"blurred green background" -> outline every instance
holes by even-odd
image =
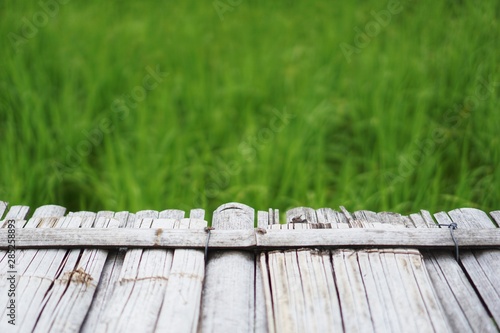
[[[488,210],[500,209],[499,17],[500,1],[404,1],[391,4],[386,1],[250,1],[238,0],[169,2],[46,0],[41,2],[5,0],[0,3],[0,198],[13,204],[41,205],[55,202],[72,210],[129,210],[178,208],[187,210],[198,206],[211,211],[224,202],[239,201],[260,209],[302,206],[396,211],[404,214],[424,209],[435,211],[467,206]]]

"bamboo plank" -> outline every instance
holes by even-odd
[[[27,319],[32,312],[36,317],[40,312],[39,305],[42,299],[44,293],[51,284],[41,280],[35,276],[37,275],[36,268],[40,262],[46,264],[51,262],[50,255],[61,255],[66,251],[60,250],[16,250],[16,259],[18,267],[16,280],[17,284],[16,288],[17,314],[16,312],[18,324],[15,328],[20,331],[23,325],[32,323],[31,328],[34,324],[31,319]],[[65,211],[64,207],[52,205],[42,206],[35,210],[32,219],[25,223],[16,223],[27,228],[35,228],[42,217],[54,217],[62,216]],[[30,207],[24,206],[13,206],[7,214],[6,219],[14,219],[26,217]],[[40,224],[50,227],[54,224],[54,219],[49,219]],[[43,262],[44,256],[49,253],[49,259]],[[40,281],[43,289],[37,292],[39,286]],[[48,268],[41,266],[42,273]],[[3,330],[2,323],[0,325],[0,330]],[[12,329],[11,325],[8,329]],[[1,316],[4,317],[4,312]]]
[[[260,255],[256,255],[254,260],[255,274],[255,323],[254,332],[267,332],[267,328],[268,324],[267,320],[266,301],[264,282],[266,278],[260,264]],[[257,216],[257,227],[265,230],[272,226],[274,222],[274,216],[269,215],[269,211],[258,211]]]
[[[269,214],[269,224],[280,224],[280,222],[279,209],[274,209],[270,208],[268,212]]]
[[[87,249],[82,251],[72,250],[80,256],[74,266],[63,269],[62,274],[54,282],[53,288],[51,288],[47,294],[43,310],[38,319],[34,332],[79,332],[90,306],[106,260],[107,254],[107,250]],[[82,213],[81,228],[117,228],[120,221],[103,217],[96,218],[96,215]],[[111,214],[100,214],[103,216],[108,216]]]
[[[34,212],[32,216],[33,218],[42,217],[63,217],[66,211],[66,208],[61,206],[55,205],[43,205],[45,206],[38,207]]]
[[[497,332],[487,312],[483,306],[481,300],[476,293],[462,269],[454,258],[451,251],[437,250],[439,251],[429,251],[423,250],[424,262],[436,292],[447,318],[454,318],[449,323],[453,331],[484,332]],[[420,214],[411,214],[410,218],[417,228],[437,228],[433,220],[431,215],[426,211],[421,211]],[[438,215],[438,222],[447,224],[453,222],[447,217],[444,219]]]
[[[419,252],[411,249],[396,249],[362,250],[357,252],[357,259],[354,263],[358,263],[360,267],[373,324],[375,330],[382,331],[434,331],[438,332],[449,331],[449,327],[424,266]],[[384,232],[406,228],[414,224],[409,218],[397,214],[384,212],[380,213],[365,211],[358,211],[353,214],[349,221],[352,226],[356,227],[384,229]],[[391,309],[398,319],[404,318],[404,322],[387,316],[387,309]]]
[[[185,216],[185,212],[181,210],[173,209],[167,209],[169,210],[164,210],[160,212],[159,211],[158,218],[163,219],[161,218],[166,218],[170,219],[179,220],[183,219]]]
[[[104,313],[119,277],[120,272],[123,265],[126,249],[118,249],[109,252],[101,274],[101,276],[95,292],[93,300],[81,329],[81,333],[87,333],[94,332]],[[119,212],[112,215],[119,222],[118,228],[132,227],[135,220],[135,214],[127,212]]]
[[[491,215],[493,219],[496,223],[497,228],[499,225],[500,227],[500,210],[496,211],[494,211],[490,212],[490,217]]]
[[[205,211],[202,209],[192,209],[190,212],[190,219],[198,219],[202,220],[204,219]]]
[[[119,277],[102,318],[96,327],[96,331],[117,332],[134,332],[143,331],[150,332],[154,330],[164,297],[173,257],[173,250],[152,250],[132,249],[127,251]],[[152,211],[141,211],[136,214],[135,228],[154,228],[168,229],[173,228],[176,221],[171,219],[158,219],[158,212]]]
[[[307,207],[296,207],[298,208],[293,208],[287,211],[286,214],[286,223],[290,223],[294,222],[294,219],[304,220],[308,223],[318,223],[316,212],[314,209]]]
[[[29,207],[25,206],[15,205],[16,206],[11,206],[4,218],[2,227],[4,227],[7,221],[8,220],[12,219],[17,220],[25,219],[29,211]]]
[[[73,268],[77,261],[80,251],[76,250],[70,251],[61,249],[57,250],[50,250],[28,250],[24,251],[20,267],[18,289],[19,293],[18,302],[20,304],[18,315],[21,320],[17,329],[22,332],[35,330],[37,325],[37,320],[44,310],[44,306],[48,299],[48,293],[55,285],[55,281]],[[56,228],[78,227],[82,221],[81,218],[57,218],[53,217],[39,218],[44,215],[43,210],[38,210],[37,217],[30,219],[26,224],[25,228]],[[50,209],[46,211],[48,216],[53,215]]]
[[[322,226],[327,229],[303,229],[304,223],[291,223],[292,229],[270,229],[266,232],[257,229],[239,230],[212,230],[210,240],[210,247],[214,249],[222,249],[265,250],[310,247],[396,247],[419,248],[455,248],[454,243],[447,228],[441,229],[425,229],[367,228],[328,229],[329,224],[310,224],[314,227]],[[16,231],[17,249],[66,248],[115,248],[119,247],[160,248],[205,248],[207,236],[205,230],[167,230],[161,230],[157,228],[137,229],[100,230],[93,228],[89,229],[73,228],[58,230],[48,228],[44,229],[32,229],[24,228]],[[461,248],[495,248],[500,246],[500,229],[457,229],[454,235],[459,239]],[[0,249],[7,249],[8,232],[4,227],[0,232]],[[158,219],[155,221],[168,221],[165,219]]]
[[[490,312],[497,323],[500,323],[500,249],[491,249],[489,250],[483,250],[463,251],[460,257],[463,266]],[[448,214],[454,222],[458,224],[458,228],[464,228],[469,230],[473,228],[488,228],[491,230],[499,230],[489,218],[486,213],[476,209],[466,208],[451,210]],[[463,243],[459,237],[458,244]]]
[[[342,323],[329,252],[306,249],[301,250],[275,251],[260,254],[260,263],[263,274],[265,302],[267,311],[268,327],[269,332],[335,331],[342,330]],[[287,212],[288,225],[272,225],[268,233],[276,232],[291,231],[299,233],[305,231],[312,227],[329,224],[322,214],[322,220],[319,220],[315,211],[304,206]],[[315,223],[306,223],[311,221]]]
[[[260,228],[267,229],[270,223],[269,222],[269,213],[266,211],[258,211],[257,214],[257,227]]]
[[[255,317],[255,276],[254,253],[235,251],[216,252],[209,253],[204,285],[204,293],[202,299],[201,313],[199,326],[202,332],[253,332]],[[229,203],[219,207],[214,213],[212,226],[217,229],[229,229],[233,230],[246,229],[254,229],[254,209],[245,205],[236,203]]]
[[[197,332],[204,275],[205,273],[204,250],[195,250],[177,249],[174,253],[173,260],[165,295],[156,326],[155,332]],[[179,222],[178,228],[183,229],[203,229],[207,226],[207,222],[197,219],[186,219]]]
[[[9,317],[7,317],[7,307],[9,304],[9,296],[7,291],[10,289],[10,283],[6,278],[13,274],[15,276],[16,294],[15,296],[16,300],[16,325],[20,322],[19,311],[19,304],[18,299],[19,287],[19,276],[21,257],[21,253],[25,251],[15,250],[15,262],[14,273],[11,273],[13,270],[10,264],[7,254],[7,250],[0,250],[0,290],[2,290],[0,297],[0,303],[2,307],[0,311],[2,320],[0,320],[0,331],[5,332],[9,331],[14,327],[8,323]],[[15,220],[16,228],[24,227],[25,221],[23,221],[28,213],[30,207],[24,206],[11,206],[2,222],[2,228],[6,228],[9,220]],[[7,244],[5,239],[1,244]],[[8,205],[1,205],[6,209]]]

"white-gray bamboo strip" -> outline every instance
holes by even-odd
[[[490,214],[495,222],[496,222],[497,226],[500,226],[500,210],[496,210],[498,211],[494,211],[490,212]]]
[[[204,209],[191,209],[190,212],[190,219],[199,219],[203,220],[204,218],[205,213]]]
[[[434,250],[432,251],[423,251],[424,262],[436,292],[447,318],[454,318],[449,323],[453,331],[474,332],[498,332],[490,318],[480,299],[477,295],[464,272],[454,258],[452,250]],[[436,226],[430,214],[426,211],[421,211],[421,214],[411,214],[410,217],[412,221],[417,228],[435,228]],[[453,222],[448,218],[444,221],[440,219],[443,223]]]
[[[500,249],[490,249],[488,250],[483,250],[463,251],[460,257],[463,266],[466,270],[468,275],[473,282],[475,286],[496,322],[500,323]],[[499,230],[484,212],[476,209],[466,208],[451,210],[448,214],[454,222],[458,224],[458,228],[464,228],[470,230],[477,228],[489,228],[496,231]],[[460,238],[458,240],[459,246],[461,243]]]
[[[256,255],[254,260],[255,274],[255,325],[254,332],[267,332],[267,325],[268,327],[267,318],[266,303],[264,287],[265,282],[264,273],[260,264],[260,256]],[[257,216],[257,227],[263,230],[267,229],[274,224],[270,219],[274,219],[274,217],[269,215],[269,211],[258,211]]]
[[[119,250],[114,250],[109,253],[102,271],[101,276],[92,303],[81,330],[82,333],[88,333],[95,332],[97,325],[101,320],[107,306],[109,300],[112,295],[122,267],[126,251],[124,248]],[[118,220],[120,228],[132,227],[135,220],[135,214],[127,212],[119,212],[114,214],[114,218]]]
[[[88,249],[81,251],[75,250],[71,251],[79,254],[78,260],[73,267],[69,266],[69,270],[63,268],[62,275],[54,281],[54,285],[47,294],[43,310],[38,319],[34,332],[79,332],[85,317],[89,309],[105,263],[107,255],[107,250]],[[94,228],[98,229],[107,228],[117,228],[119,224],[118,220],[102,217],[97,218],[91,214],[82,213],[81,228]],[[106,213],[96,215],[108,216],[112,214]]]
[[[34,212],[32,216],[32,218],[43,217],[60,217],[64,215],[66,211],[66,208],[61,206],[55,205],[43,205],[45,206],[38,207]]]
[[[200,322],[199,326],[202,332],[253,332],[255,317],[255,273],[254,254],[240,251],[215,251],[209,254],[209,259],[207,264],[201,310]],[[245,205],[236,203],[230,203],[221,206],[214,212],[212,226],[218,229],[229,229],[234,230],[254,228],[254,209]]]
[[[165,218],[179,220],[183,219],[185,216],[185,212],[181,210],[173,209],[168,209],[160,212],[159,211],[158,218],[161,218],[159,219]]]
[[[202,250],[176,249],[174,254],[168,282],[163,302],[156,326],[155,332],[193,332],[197,332],[203,282],[205,272],[204,251]],[[186,219],[181,221],[177,228],[182,229],[203,229],[207,226],[207,222],[197,219]]]
[[[265,296],[269,331],[276,332],[333,331],[342,330],[342,323],[331,265],[329,252],[324,252],[308,249],[303,250],[275,251],[260,254],[260,263],[263,271],[264,291]],[[309,208],[301,207],[287,212],[288,225],[272,225],[268,232],[281,232],[287,229],[302,232],[319,224],[315,212]]]
[[[44,292],[51,285],[46,283],[48,281],[41,281],[35,277],[29,276],[37,273],[30,273],[26,274],[27,266],[30,265],[30,271],[37,267],[36,263],[42,261],[48,250],[16,250],[16,258],[18,275],[16,280],[17,284],[16,288],[17,316],[17,325],[14,329],[20,329],[21,325],[25,323],[25,319],[28,323],[32,320],[25,318],[29,316],[28,311],[33,311],[34,315],[38,315],[39,311],[36,300],[41,300]],[[18,223],[27,228],[32,228],[37,226],[39,218],[49,216],[59,217],[65,213],[65,208],[59,206],[47,205],[36,209],[32,219],[28,223]],[[24,218],[29,211],[29,207],[25,206],[12,206],[7,215],[5,220]],[[40,293],[35,293],[39,281],[46,286]],[[50,250],[50,254],[65,252],[64,250]],[[49,227],[53,226],[54,220],[49,220],[45,226]],[[3,331],[5,321],[0,324],[0,331]],[[35,305],[31,305],[31,300],[35,300]],[[6,317],[2,310],[2,318]],[[41,267],[42,271],[48,267]],[[5,281],[3,275],[1,281]],[[12,329],[11,325],[8,329]]]
[[[293,208],[287,211],[286,214],[286,222],[289,223],[293,222],[294,218],[296,220],[303,220],[308,221],[305,223],[316,223],[318,222],[315,210],[311,208],[307,207],[296,207],[298,208]]]
[[[102,319],[96,327],[96,331],[117,332],[152,332],[156,324],[165,293],[168,277],[172,262],[173,250],[153,250],[129,249],[126,254],[119,279],[113,291]],[[174,227],[175,220],[169,219],[158,219],[158,213],[154,211],[141,211],[136,214],[135,228],[152,228],[170,229]],[[153,216],[148,218],[142,218],[145,216]]]
[[[269,222],[269,213],[266,211],[258,211],[257,214],[257,227],[260,228],[267,229],[270,223]]]
[[[12,273],[11,261],[9,259],[7,250],[0,250],[0,304],[1,308],[0,312],[1,316],[0,325],[0,332],[8,332],[14,327],[7,321],[12,318],[7,317],[7,307],[10,301],[9,296],[10,283],[7,279]],[[7,227],[9,220],[15,220],[16,228],[24,226],[25,222],[24,220],[30,208],[26,206],[12,206],[7,213],[3,222],[1,223],[3,228]],[[19,313],[19,304],[18,300],[19,298],[18,294],[20,290],[16,287],[19,285],[19,277],[21,253],[25,251],[15,250],[14,252],[15,268],[16,288],[15,294],[16,304],[16,325],[18,325],[20,320]],[[2,244],[7,244],[6,241]]]
[[[364,228],[328,229],[329,224],[312,223],[312,227],[322,227],[327,229],[310,229],[299,231],[303,223],[291,223],[293,229],[287,230],[277,230],[271,229],[266,232],[258,229],[240,230],[212,230],[210,240],[211,249],[257,249],[264,250],[309,247],[365,247],[369,246],[388,247],[431,248],[454,248],[454,243],[447,228],[441,229],[418,229],[410,228],[398,229],[386,224],[380,224],[382,228]],[[46,229],[33,229],[25,228],[16,230],[17,249],[60,248],[108,248],[125,247],[156,248],[204,248],[206,243],[206,234],[204,230],[160,230],[156,228],[107,230],[72,228],[62,230]],[[462,248],[494,248],[500,246],[500,229],[457,229],[454,233]],[[0,249],[7,249],[8,230],[3,227],[0,231]],[[161,221],[166,219],[156,219]]]
[[[18,219],[25,219],[29,211],[29,207],[27,206],[23,206],[17,205],[15,206],[11,206],[8,211],[4,218],[2,226],[3,228],[8,220],[13,219],[15,220]]]
[[[31,331],[35,329],[38,324],[38,319],[44,310],[45,305],[48,300],[47,296],[50,290],[55,287],[55,280],[63,276],[67,278],[67,272],[72,270],[78,259],[80,252],[79,250],[70,251],[62,249],[52,249],[42,250],[29,250],[25,251],[21,263],[22,270],[20,272],[20,276],[18,285],[19,295],[18,301],[20,305],[18,316],[22,320],[18,328],[20,332]],[[49,217],[39,218],[43,215],[43,210],[38,210],[37,218],[33,218],[29,220],[24,228],[65,228],[70,227],[74,228],[80,226],[82,219],[77,217],[61,218]],[[47,209],[48,216],[53,214]]]

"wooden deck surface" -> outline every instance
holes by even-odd
[[[211,249],[206,263],[204,249],[198,248],[28,248],[15,250],[15,267],[10,266],[8,251],[0,250],[0,332],[367,332],[499,332],[500,314],[500,249],[460,249],[460,263],[455,259],[453,249],[348,247],[313,247],[260,251],[247,251],[235,249]],[[437,224],[457,223],[459,230],[497,229],[500,222],[500,211],[487,213],[467,208],[434,214],[424,211],[406,216],[393,213],[376,213],[368,211],[348,212],[343,206],[337,211],[329,208],[315,209],[300,207],[286,211],[286,224],[280,224],[278,210],[259,211],[242,204],[231,203],[220,206],[212,215],[213,230],[253,231],[255,226],[269,231],[313,229],[321,230],[366,228],[385,230],[396,230],[437,228]],[[17,228],[84,229],[155,229],[155,235],[163,230],[189,229],[206,231],[205,211],[196,208],[187,213],[177,210],[126,212],[66,212],[65,208],[52,205],[39,207],[30,215],[27,206],[12,206],[0,201],[0,227],[5,228],[12,222]],[[15,300],[15,325],[9,324],[9,301]],[[10,284],[8,278],[15,275],[15,297],[9,296]]]

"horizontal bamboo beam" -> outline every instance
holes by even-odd
[[[265,250],[311,247],[394,247],[417,248],[450,248],[455,246],[450,234],[450,230],[446,228],[415,229],[312,229],[290,230],[260,229],[249,230],[211,230],[208,248],[217,249]],[[208,232],[204,230],[174,229],[60,229],[25,229],[17,228],[14,233],[6,229],[0,229],[0,249],[7,250],[9,246],[8,240],[15,240],[15,248],[19,249],[48,248],[116,248],[120,247],[137,248],[186,248],[201,249],[206,247]],[[460,248],[483,248],[500,247],[500,227],[490,229],[455,229],[454,234]]]

